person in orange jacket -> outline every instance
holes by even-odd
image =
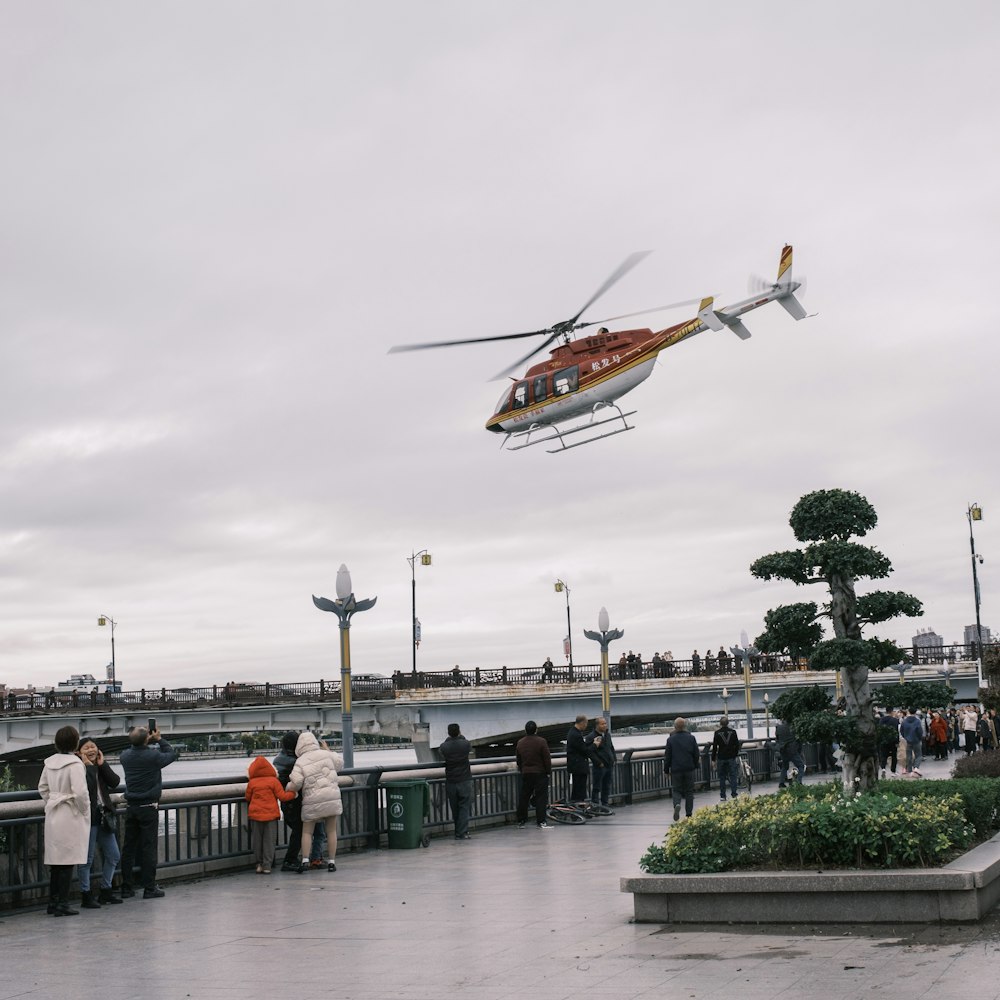
[[[245,797],[249,804],[248,811],[251,827],[251,841],[256,861],[256,873],[269,875],[273,863],[280,812],[279,801],[290,801],[296,797],[296,792],[284,790],[273,766],[264,756],[256,756],[249,766]]]

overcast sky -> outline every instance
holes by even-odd
[[[881,518],[870,538],[895,564],[887,586],[922,598],[926,616],[882,626],[881,634],[906,644],[919,626],[955,642],[974,617],[966,506],[981,502],[983,624],[1000,626],[1000,475],[997,464],[1000,232],[997,42],[1000,10],[993,2],[681,3],[645,2],[83,3],[13,0],[0,6],[0,414],[0,682],[45,685],[106,666],[111,642],[97,615],[115,617],[118,672],[126,687],[331,677],[339,668],[335,618],[314,609],[310,594],[334,597],[337,566],[350,566],[357,596],[379,598],[351,629],[355,672],[410,668],[410,552],[430,549],[434,565],[416,568],[421,669],[561,662],[567,608],[553,581],[570,583],[576,662],[596,662],[598,647],[582,637],[603,604],[625,635],[618,652],[671,650],[676,658],[758,634],[768,608],[821,594],[750,577],[753,558],[796,545],[786,518],[801,494],[835,486],[867,495]],[[572,315],[630,251],[655,250],[590,312],[592,319],[711,293],[723,304],[746,297],[750,272],[773,276],[782,243],[792,242],[812,319],[796,323],[776,305],[750,315],[751,341],[709,332],[664,353],[652,377],[627,398],[638,429],[567,453],[503,452],[485,426],[502,388],[488,379],[526,350],[523,341],[388,356],[391,344],[532,330]],[[688,318],[683,311],[631,322],[665,326]]]

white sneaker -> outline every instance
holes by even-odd
[[[882,767],[881,771],[880,776],[883,779],[887,778],[886,777],[886,769]]]
[[[540,830],[548,830],[552,829],[551,825],[546,822],[541,822],[543,823],[537,825]]]

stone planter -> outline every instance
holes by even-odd
[[[620,891],[633,894],[635,922],[646,923],[781,923],[798,922],[927,923],[978,920],[1000,901],[1000,834],[940,868],[824,872],[820,871],[734,872],[699,875],[644,875],[621,878]]]

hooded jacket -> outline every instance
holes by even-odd
[[[302,801],[302,820],[313,821],[340,815],[343,809],[338,782],[338,771],[343,765],[342,757],[319,745],[312,732],[304,732],[299,735],[296,745],[296,759],[287,787],[292,790],[301,791]]]
[[[87,864],[90,836],[90,796],[88,791],[85,766],[81,758],[74,754],[56,753],[45,759],[38,790],[45,804],[44,835],[44,864],[49,865],[66,865]]]
[[[279,801],[289,801],[295,797],[295,791],[286,791],[278,780],[276,771],[270,762],[262,756],[256,756],[248,768],[249,779],[245,792],[245,797],[249,804],[248,815],[251,820],[265,822],[277,820],[280,814]]]

